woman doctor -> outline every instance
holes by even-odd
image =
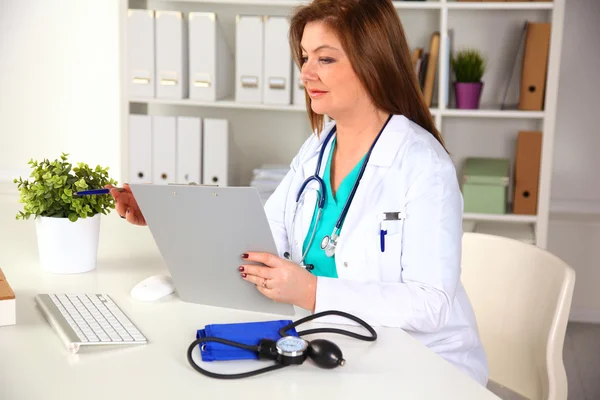
[[[460,279],[463,202],[455,170],[422,96],[411,61],[410,51],[396,10],[390,0],[316,0],[296,10],[291,20],[290,44],[306,90],[308,115],[315,135],[309,137],[291,163],[291,169],[265,206],[279,254],[251,253],[242,255],[243,259],[265,265],[261,266],[239,263],[240,276],[264,295],[276,301],[289,303],[314,312],[333,309],[352,313],[373,325],[402,328],[484,386],[487,382],[488,370],[473,311]],[[117,202],[117,212],[133,224],[146,224],[127,185],[126,192],[111,191]],[[324,114],[336,121],[323,127]]]

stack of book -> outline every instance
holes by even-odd
[[[265,164],[253,170],[253,177],[249,185],[258,189],[263,205],[276,189],[289,171],[289,165]]]

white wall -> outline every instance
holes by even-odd
[[[568,208],[570,203],[576,207],[588,207],[600,213],[600,180],[597,175],[600,168],[600,159],[597,154],[600,149],[600,126],[597,119],[600,108],[600,79],[598,72],[600,61],[600,4],[599,0],[567,0],[561,62],[556,130],[553,179],[552,186],[552,198],[556,208]]]
[[[119,111],[119,57],[118,14],[119,0],[0,0],[0,180],[9,180],[18,175],[29,174],[28,159],[33,158],[58,158],[62,152],[68,152],[72,162],[82,161],[92,165],[108,166],[116,173],[120,164]]]
[[[600,78],[597,73],[600,62],[600,47],[598,43],[600,36],[600,2],[596,0],[567,0],[560,76],[552,190],[552,209],[567,211],[567,214],[551,214],[548,248],[575,268],[577,275],[571,315],[572,320],[600,322],[600,267],[600,174],[600,126],[597,119],[600,108]]]

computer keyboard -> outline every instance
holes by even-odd
[[[95,345],[124,345],[147,344],[147,339],[107,294],[38,294],[35,299],[43,314],[71,352],[78,353],[80,346]]]

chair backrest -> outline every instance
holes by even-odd
[[[575,280],[575,271],[555,255],[536,246],[509,238],[477,233],[465,232],[463,237],[462,254],[462,282],[474,308],[482,341],[488,357],[491,380],[507,387],[531,399],[567,399],[567,379],[562,357],[563,347]]]

